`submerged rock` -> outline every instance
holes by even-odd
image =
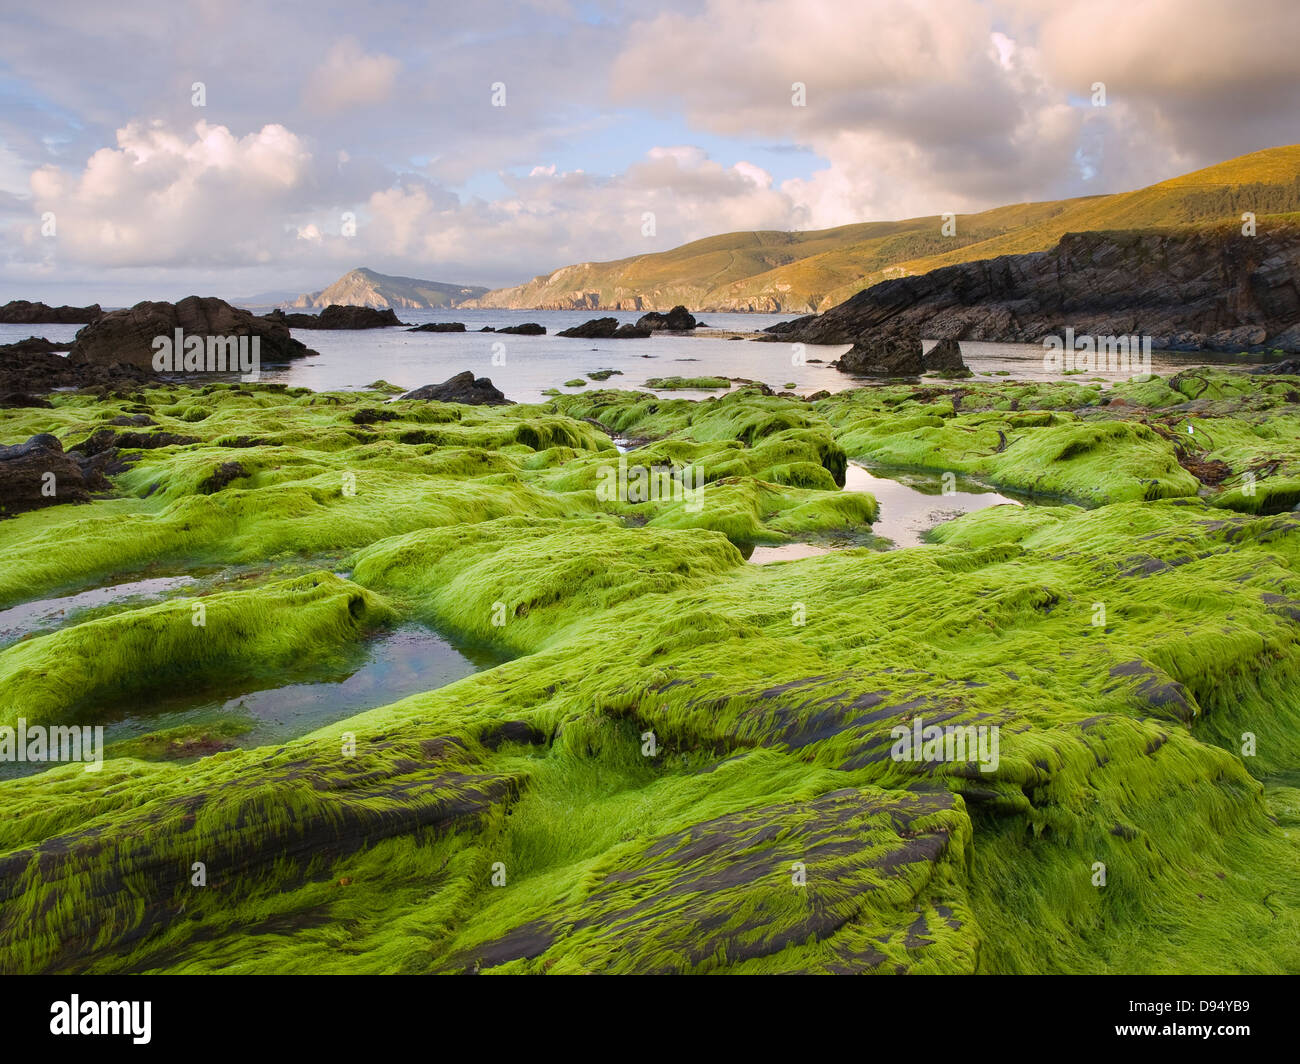
[[[472,372],[464,371],[439,384],[426,385],[401,395],[400,399],[413,399],[472,405],[512,405],[512,401],[508,400],[493,384],[490,379],[485,377],[475,378]]]

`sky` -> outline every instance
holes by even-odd
[[[0,22],[0,297],[123,305],[146,299],[319,290],[353,267],[463,284],[508,286],[571,263],[622,258],[737,229],[803,230],[1133,189],[1260,148],[1300,142],[1300,2],[1292,0],[709,0],[688,3],[459,0],[455,3],[203,0],[57,1],[6,0]]]

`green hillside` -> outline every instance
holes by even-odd
[[[744,310],[800,313],[826,309],[886,277],[922,272],[964,261],[1049,249],[1065,232],[1195,225],[1240,218],[1242,212],[1253,211],[1258,218],[1300,210],[1300,144],[1256,152],[1132,192],[1008,206],[956,217],[956,236],[943,236],[939,216],[857,224],[810,232],[740,232],[705,238],[668,251],[608,262],[571,265],[517,287],[492,291],[467,305],[518,308],[667,309],[680,302],[695,310]]]

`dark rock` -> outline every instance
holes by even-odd
[[[652,331],[638,325],[624,324],[617,329],[613,334],[611,338],[622,339],[633,339],[646,338],[652,335]]]
[[[281,321],[256,316],[217,298],[190,296],[175,304],[163,302],[142,302],[131,308],[107,313],[79,331],[67,360],[75,365],[128,365],[153,373],[154,338],[164,336],[171,338],[179,328],[185,336],[259,338],[260,358],[263,363],[281,362],[315,353],[291,337],[288,327]]]
[[[557,335],[562,337],[592,339],[603,339],[612,338],[618,330],[619,324],[615,317],[603,317],[589,320],[581,325],[561,331]]]
[[[466,327],[463,323],[455,322],[447,322],[445,323],[428,323],[410,328],[406,331],[415,332],[454,333],[462,333],[466,331]]]
[[[898,377],[919,375],[925,370],[919,327],[895,333],[886,332],[861,339],[833,365],[845,372],[863,375]]]
[[[8,516],[60,503],[89,501],[90,496],[81,467],[75,459],[65,453],[59,440],[51,434],[40,434],[21,444],[0,448],[0,515]]]
[[[496,331],[501,333],[521,335],[542,335],[546,334],[546,328],[538,323],[529,322],[514,326],[504,327]]]
[[[1300,358],[1293,358],[1269,365],[1253,368],[1250,372],[1254,374],[1300,375]]]
[[[197,489],[199,494],[213,494],[223,489],[235,480],[249,476],[248,472],[239,462],[232,461],[223,463],[215,469],[212,474],[198,485]]]
[[[362,408],[354,413],[350,418],[353,423],[359,425],[366,425],[399,419],[400,415],[394,410],[374,408]]]
[[[12,354],[22,354],[64,352],[70,350],[73,345],[73,341],[56,342],[40,337],[33,336],[7,345],[0,345],[0,357]]]
[[[98,304],[82,307],[64,306],[52,307],[40,302],[31,302],[24,300],[14,300],[0,307],[0,323],[13,324],[53,323],[64,324],[87,324],[101,316],[103,312]]]
[[[874,285],[828,311],[768,327],[766,340],[806,343],[876,345],[922,327],[927,335],[942,338],[1036,343],[1072,328],[1077,336],[1150,336],[1152,349],[1300,352],[1300,227],[1278,225],[1254,237],[1243,237],[1236,228],[1175,232],[1140,230],[1065,234],[1053,250],[959,264]]]
[[[19,392],[0,393],[0,408],[40,408],[51,409],[53,405],[48,400]]]
[[[441,383],[423,386],[399,397],[403,399],[414,399],[473,405],[512,405],[512,401],[508,400],[486,377],[475,378],[471,371],[464,371]]]
[[[489,326],[484,326],[478,331],[483,333],[490,332],[494,332],[497,330],[493,327]]]
[[[325,308],[317,315],[298,313],[287,314],[277,309],[266,316],[266,320],[284,324],[291,328],[322,330],[356,330],[404,325],[391,308],[379,309],[369,307],[332,304]]]
[[[676,305],[666,314],[656,311],[652,311],[642,316],[637,323],[637,327],[652,331],[658,330],[679,331],[688,331],[699,327],[695,317],[682,305]]]
[[[922,357],[923,364],[925,371],[936,371],[947,374],[956,375],[961,374],[970,375],[970,371],[963,360],[958,341],[950,338],[938,340]]]

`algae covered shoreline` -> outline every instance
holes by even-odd
[[[702,401],[588,387],[545,403],[486,408],[262,384],[144,387],[50,396],[50,408],[0,409],[0,446],[51,433],[68,453],[107,428],[118,461],[90,502],[59,501],[0,520],[0,610],[163,574],[238,574],[169,588],[163,598],[103,601],[0,647],[0,725],[95,726],[124,698],[147,710],[179,692],[265,687],[310,662],[350,661],[367,642],[418,624],[485,653],[476,672],[280,742],[208,753],[192,721],[88,772],[72,763],[0,784],[0,972],[1298,972],[1300,788],[1300,397],[1295,378],[1197,369],[1118,385],[973,380],[857,388],[811,402],[746,387]],[[924,545],[884,552],[871,538],[881,506],[869,492],[842,490],[850,463],[970,479],[1046,505],[988,507],[939,526]],[[998,763],[895,757],[897,731],[927,726],[998,729]],[[826,542],[845,549],[764,567],[745,563],[749,549]],[[644,493],[600,490],[620,464],[653,471]],[[624,454],[612,438],[644,441]]]

